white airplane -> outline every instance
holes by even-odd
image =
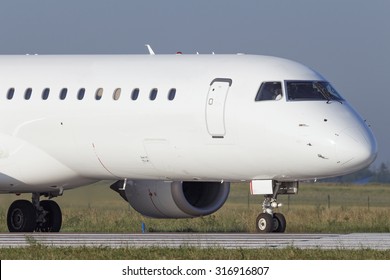
[[[59,232],[62,222],[61,209],[51,198],[62,195],[64,191],[103,180],[114,180],[111,188],[119,193],[136,210],[144,215],[159,218],[184,218],[204,216],[217,211],[227,199],[231,182],[250,182],[252,194],[265,194],[262,210],[255,222],[258,232],[285,232],[286,221],[283,215],[274,211],[280,204],[276,201],[279,194],[297,194],[299,181],[337,176],[353,172],[368,166],[376,158],[377,146],[371,130],[357,113],[320,74],[301,64],[281,58],[252,55],[178,55],[174,55],[22,56],[0,56],[0,193],[32,193],[32,201],[15,200],[8,209],[7,220],[10,232]],[[50,199],[40,201],[42,196]]]

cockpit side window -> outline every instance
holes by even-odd
[[[325,81],[286,81],[287,98],[289,101],[318,100],[332,101],[333,100],[338,101],[342,101],[344,100],[336,90],[331,86],[329,82]]]
[[[263,82],[260,87],[258,91],[256,96],[255,101],[277,100],[280,100],[282,97],[282,86],[281,82]]]

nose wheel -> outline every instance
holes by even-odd
[[[256,223],[257,231],[261,233],[268,233],[272,231],[274,226],[273,218],[270,214],[266,213],[263,213],[259,214],[256,220]]]
[[[277,233],[281,233],[285,232],[286,228],[286,220],[283,214],[279,213],[274,213],[273,215],[266,213],[260,213],[257,218],[256,221],[256,226],[257,232],[262,233],[269,233],[273,232]]]
[[[273,216],[273,230],[271,231],[281,233],[285,232],[286,228],[286,220],[284,215],[280,213],[274,213]]]
[[[256,220],[256,228],[259,233],[268,233],[272,232],[281,233],[285,232],[286,228],[286,220],[283,214],[274,212],[274,209],[282,206],[283,205],[277,202],[277,189],[274,195],[265,195],[264,201],[262,205],[262,213],[259,214]]]
[[[281,182],[273,180],[253,180],[250,185],[252,194],[255,195],[265,194],[261,212],[258,216],[256,220],[256,228],[257,232],[262,233],[281,233],[285,232],[287,224],[285,216],[283,214],[274,212],[276,208],[280,208],[282,204],[277,202],[278,195],[293,195],[298,193],[299,182],[295,181],[291,181]]]

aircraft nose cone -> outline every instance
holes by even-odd
[[[352,172],[360,170],[366,167],[372,163],[375,159],[377,155],[377,144],[375,139],[373,135],[369,129],[357,127],[352,127],[342,131],[342,132],[338,134],[338,138],[340,139],[342,144],[337,146],[337,153],[339,164],[349,172]]]

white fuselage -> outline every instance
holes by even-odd
[[[76,187],[104,179],[126,179],[182,181],[234,181],[260,179],[287,181],[337,176],[359,170],[372,162],[377,152],[375,140],[370,130],[358,114],[344,101],[287,101],[284,82],[291,80],[325,80],[318,73],[298,63],[274,57],[245,55],[118,55],[114,56],[0,56],[0,192],[47,192]],[[283,85],[282,99],[255,102],[256,94],[263,81],[280,81]],[[134,89],[140,89],[137,100],[131,99]],[[85,88],[85,94],[80,101],[77,94],[81,88]],[[167,99],[171,88],[176,90],[173,100]],[[60,92],[67,88],[67,96],[60,100]],[[31,97],[26,101],[25,92],[31,87]],[[152,89],[158,89],[155,99],[151,100]],[[49,89],[48,96],[42,97],[45,89]],[[97,90],[102,98],[96,101]]]

